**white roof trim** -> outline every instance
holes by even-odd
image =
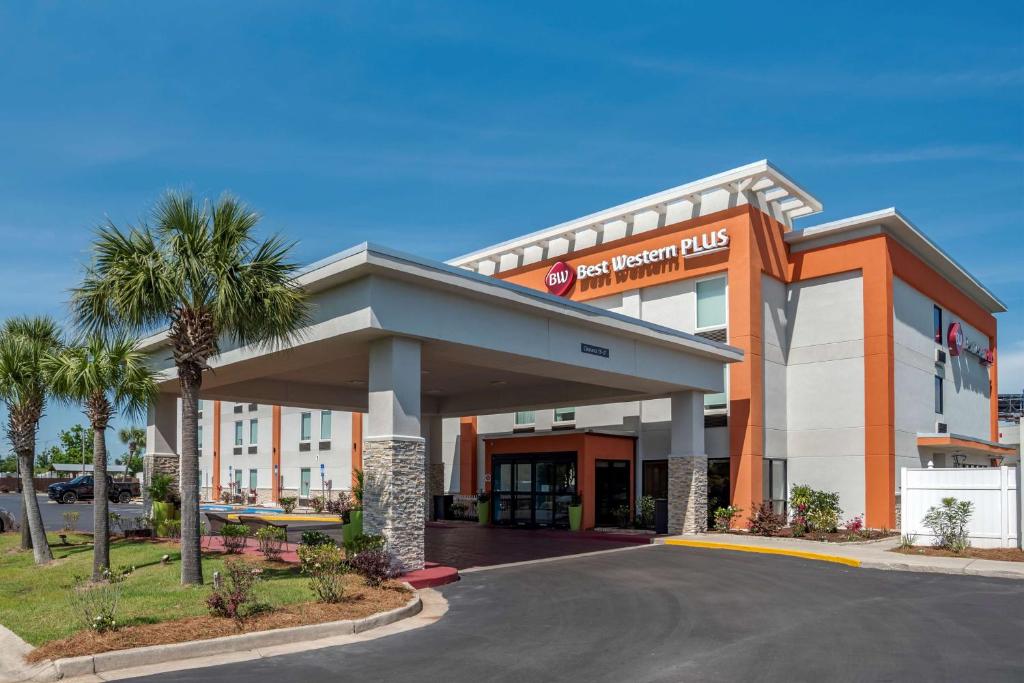
[[[812,247],[814,241],[849,235],[849,239],[855,239],[857,231],[877,226],[883,229],[937,270],[948,277],[955,286],[992,313],[1006,312],[1006,305],[945,251],[936,244],[894,207],[858,215],[784,234],[785,241],[792,246],[805,245]]]
[[[820,202],[790,179],[766,159],[765,159],[634,200],[466,254],[448,261],[452,265],[470,267],[481,261],[500,261],[501,255],[521,253],[522,249],[534,245],[543,246],[547,241],[589,228],[602,232],[605,223],[630,218],[636,214],[651,211],[664,213],[668,204],[685,201],[700,201],[702,195],[718,190],[725,190],[731,193],[744,192],[757,192],[767,203],[775,203],[782,219],[788,222],[796,216],[819,212],[823,209]]]

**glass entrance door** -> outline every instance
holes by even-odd
[[[626,461],[597,460],[595,464],[595,491],[596,501],[595,518],[597,526],[612,526],[620,523],[620,510],[625,509],[625,516],[628,520],[630,515],[629,500],[629,492],[630,482],[629,469],[630,463]]]
[[[543,526],[568,527],[568,508],[576,491],[576,453],[570,452],[553,454],[521,454],[494,456],[492,463],[492,503],[494,507],[493,519],[495,524],[515,526]]]

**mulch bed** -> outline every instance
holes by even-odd
[[[232,619],[209,616],[201,616],[150,624],[127,626],[116,631],[100,634],[86,630],[64,639],[53,641],[33,650],[26,658],[30,663],[48,659],[81,656],[130,648],[210,639],[223,636],[345,620],[358,619],[404,606],[410,597],[408,590],[398,582],[389,582],[380,588],[371,588],[364,585],[361,577],[347,576],[345,598],[340,604],[324,604],[315,602],[299,603],[278,607],[273,611],[254,615],[245,620],[240,629]]]
[[[855,533],[842,530],[834,532],[823,532],[811,531],[800,537],[794,537],[791,528],[787,527],[780,530],[774,537],[779,538],[799,538],[805,540],[832,543],[853,543],[877,540],[900,535],[896,531],[886,530],[865,530]],[[731,530],[727,532],[712,532],[731,535],[746,536],[751,536],[750,532],[738,530]]]
[[[978,559],[1019,562],[1024,562],[1024,551],[1013,548],[969,548],[961,553],[955,553],[949,550],[933,547],[923,546],[916,546],[905,548],[893,548],[891,552],[897,552],[901,554]]]

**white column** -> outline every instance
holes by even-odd
[[[146,446],[143,465],[142,482],[142,491],[144,511],[147,515],[151,507],[147,489],[154,474],[169,474],[174,478],[175,486],[180,486],[180,465],[177,451],[178,435],[178,398],[173,394],[160,394],[154,403],[149,406],[147,415]]]
[[[696,391],[686,391],[671,394],[671,442],[668,463],[668,509],[670,533],[699,533],[707,530],[707,461],[704,442],[704,413],[703,394]]]
[[[420,396],[421,346],[417,340],[391,337],[371,342],[369,357],[369,409],[364,438],[364,528],[368,534],[383,534],[401,570],[412,571],[423,568],[424,549],[425,444],[421,434]]]

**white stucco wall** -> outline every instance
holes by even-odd
[[[916,442],[918,433],[934,433],[938,421],[946,422],[948,432],[984,439],[991,439],[990,417],[991,413],[989,369],[981,364],[975,356],[964,352],[958,357],[949,356],[945,336],[951,322],[959,322],[969,337],[987,345],[987,338],[950,310],[943,309],[941,345],[934,340],[933,309],[937,303],[899,278],[894,278],[894,345],[895,367],[894,375],[896,439],[896,468],[926,466],[930,459],[937,466],[953,466],[927,452],[920,452]],[[942,415],[935,412],[934,379],[936,375],[943,377],[944,409]],[[947,352],[946,363],[935,363],[935,351],[940,348]],[[981,456],[969,456],[967,463],[988,465],[988,459]]]
[[[763,387],[764,422],[764,457],[769,458],[786,458],[788,453],[787,442],[787,370],[786,359],[788,348],[788,322],[786,306],[787,290],[785,283],[766,275],[762,275],[763,319],[762,337],[763,341],[764,374]]]
[[[864,337],[862,276],[857,272],[817,278],[788,286],[785,316],[788,323],[788,346],[785,384],[788,466],[788,485],[807,484],[817,488],[839,492],[845,516],[863,514],[865,505],[864,440]]]

